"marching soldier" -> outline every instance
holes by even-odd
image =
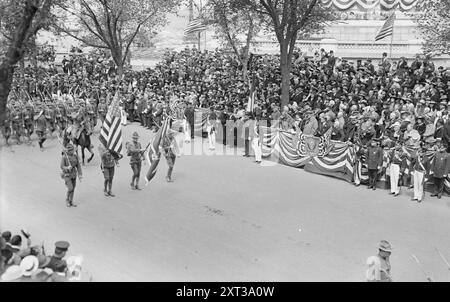
[[[101,160],[101,169],[104,175],[104,195],[106,196],[115,197],[115,196],[111,191],[112,187],[112,183],[115,171],[115,166],[118,165],[118,162],[114,155],[112,151],[104,148],[104,146],[100,144],[99,148]]]
[[[60,102],[59,102],[55,109],[56,115],[56,119],[57,127],[59,128],[60,136],[61,136],[67,126],[67,116],[66,109],[64,103]]]
[[[45,112],[44,112],[47,123],[47,128],[50,132],[50,134],[51,136],[56,129],[55,124],[56,120],[56,116],[55,111],[54,104],[50,103],[46,105],[45,106]]]
[[[377,181],[378,177],[378,174],[381,169],[383,160],[383,150],[378,145],[378,139],[371,139],[371,145],[368,147],[366,155],[366,161],[368,168],[369,180],[368,189],[376,190]]]
[[[101,99],[101,100],[98,106],[98,115],[100,119],[101,124],[103,124],[103,123],[106,118],[107,111],[107,107],[106,103],[104,99]]]
[[[449,155],[446,151],[446,147],[443,144],[441,139],[438,139],[437,145],[438,149],[435,155],[430,171],[430,175],[433,175],[434,182],[435,188],[434,194],[430,195],[433,197],[437,196],[439,199],[442,197],[444,189],[444,183],[450,169],[450,160]]]
[[[143,157],[143,151],[140,143],[138,142],[139,136],[137,132],[134,132],[132,136],[132,142],[126,144],[127,148],[127,155],[130,156],[130,165],[133,172],[132,180],[130,185],[132,190],[140,190],[140,189],[138,185],[140,176],[141,168]]]
[[[11,133],[11,115],[10,110],[7,106],[5,114],[5,119],[4,124],[2,128],[2,133],[5,139],[6,143],[6,145],[9,145],[8,141],[10,137]]]
[[[168,182],[173,182],[172,178],[171,178],[174,165],[176,159],[176,155],[179,154],[179,151],[177,143],[175,139],[174,133],[176,133],[176,132],[170,129],[168,129],[167,133],[163,139],[162,145],[163,153],[166,159],[168,166],[169,166],[168,171],[166,178],[167,183]]]
[[[88,101],[86,108],[87,113],[87,117],[92,128],[96,128],[95,127],[97,123],[97,117],[95,112],[95,108],[93,104],[90,104],[92,103]],[[91,101],[93,101],[92,99]]]
[[[36,104],[38,114],[34,116],[34,119],[36,123],[36,133],[38,137],[38,143],[40,147],[40,150],[43,151],[43,143],[45,142],[46,138],[46,127],[47,123],[46,118],[44,114],[44,110],[40,104],[38,104],[40,103]]]
[[[24,123],[23,115],[18,104],[16,103],[13,108],[14,108],[12,112],[11,113],[12,127],[12,131],[13,135],[15,135],[17,139],[17,144],[21,143],[20,137],[23,135],[23,131]]]
[[[66,203],[67,207],[77,207],[73,202],[74,191],[76,186],[76,182],[77,174],[80,182],[82,178],[82,172],[79,158],[74,152],[74,147],[72,144],[68,144],[65,153],[64,151],[60,166],[62,171],[61,175],[65,182],[67,188]]]
[[[414,197],[410,200],[414,201],[416,200],[419,204],[422,200],[424,195],[424,185],[428,179],[428,172],[430,168],[430,162],[427,156],[425,156],[424,151],[421,146],[418,151],[416,156],[412,158],[411,162],[411,166],[410,170],[414,180]]]
[[[34,131],[34,109],[31,103],[28,103],[26,106],[23,114],[24,118],[24,123],[26,135],[28,139],[28,142],[31,143],[31,136]]]

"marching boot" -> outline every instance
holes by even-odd
[[[166,181],[169,182],[173,182],[172,178],[171,180],[171,176],[173,169],[173,167],[169,167],[167,176],[166,177]]]
[[[104,194],[105,196],[109,196],[107,186],[108,188],[108,180],[105,180],[104,183]]]
[[[132,180],[130,184],[132,190],[135,190],[135,184],[134,183],[135,179],[135,175],[134,177],[133,175]]]
[[[109,189],[108,192],[109,196],[114,197],[116,196],[111,192],[112,186],[112,180],[109,180],[108,185],[109,185]]]
[[[66,205],[67,207],[71,207],[71,205],[69,201],[69,200],[66,199]]]
[[[137,190],[141,190],[141,189],[138,185],[139,181],[139,177],[136,178],[136,182],[135,189]]]

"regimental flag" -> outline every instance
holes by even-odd
[[[206,30],[206,26],[201,18],[197,18],[191,21],[190,21],[187,27],[184,32],[185,37],[186,36],[188,36],[191,34]]]
[[[116,152],[117,154],[121,154],[122,150],[122,135],[121,116],[119,106],[119,97],[117,91],[108,110],[108,111],[104,122],[101,129],[99,140],[104,145],[106,149]]]
[[[156,173],[157,169],[160,159],[161,153],[160,155],[159,147],[162,142],[163,138],[164,138],[169,127],[170,118],[169,117],[165,119],[163,124],[151,141],[149,150],[146,154],[146,158],[148,162],[150,167],[145,177],[146,185],[152,180]]]
[[[393,34],[394,22],[396,17],[395,12],[393,12],[386,21],[379,31],[376,37],[375,36],[375,41],[378,41],[383,39],[389,36],[392,36]]]
[[[246,110],[248,112],[253,113],[255,102],[255,96],[256,92],[254,88],[255,84],[254,83],[255,77],[254,74],[250,83],[250,90],[248,102]]]

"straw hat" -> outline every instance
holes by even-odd
[[[22,277],[22,271],[19,265],[13,265],[9,267],[8,267],[1,277],[1,280],[4,281],[13,281]]]
[[[22,260],[20,264],[20,268],[22,272],[23,276],[30,276],[37,270],[39,266],[39,262],[37,257],[35,256],[30,255],[28,256],[27,256],[23,259]]]
[[[385,240],[381,240],[378,246],[379,250],[381,250],[387,252],[392,253],[392,248],[391,244],[387,241]]]

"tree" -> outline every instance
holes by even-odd
[[[320,0],[246,0],[248,5],[256,12],[259,13],[259,17],[267,26],[273,30],[280,47],[280,65],[282,80],[282,89],[281,102],[282,106],[287,105],[289,101],[290,75],[292,64],[292,60],[295,44],[299,37],[305,38],[312,34],[319,32],[329,23],[335,19],[333,11],[324,7]]]
[[[257,14],[250,6],[246,5],[246,1],[238,0],[223,1],[221,0],[210,0],[207,7],[208,12],[213,18],[212,24],[215,28],[218,36],[225,40],[232,49],[243,69],[242,75],[245,80],[247,76],[247,68],[250,51],[250,46],[256,35],[260,30],[261,20],[257,18]]]
[[[69,24],[62,22],[56,25],[56,29],[80,41],[85,45],[97,48],[108,49],[117,67],[119,76],[122,76],[124,67],[132,44],[139,32],[143,29],[147,32],[152,32],[157,28],[165,24],[167,13],[172,12],[178,6],[180,1],[174,0],[77,0],[66,2],[60,5],[61,13],[67,15],[75,20],[78,26],[78,29],[71,28]]]
[[[418,1],[416,5],[416,11],[412,15],[415,21],[418,25],[419,30],[424,38],[425,42],[423,47],[425,53],[432,54],[450,54],[450,1],[434,0],[429,0],[425,1]]]
[[[26,55],[27,45],[33,41],[38,31],[47,27],[53,21],[53,17],[51,10],[56,1],[54,0],[0,0],[0,31],[2,35],[1,62],[0,63],[0,126],[4,125],[8,96],[10,92],[14,73],[17,63]]]

